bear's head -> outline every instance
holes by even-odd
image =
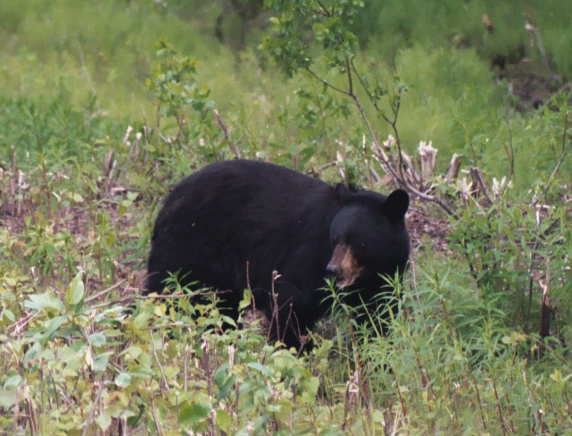
[[[330,239],[333,251],[327,267],[327,272],[335,275],[337,287],[344,289],[352,286],[367,291],[375,292],[385,285],[384,276],[393,276],[396,272],[403,273],[409,256],[409,239],[405,224],[404,217],[409,205],[409,195],[400,189],[394,191],[387,197],[370,191],[354,190],[343,185],[338,185],[335,192],[342,207],[335,216],[330,227]]]

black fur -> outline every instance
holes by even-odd
[[[179,273],[185,283],[196,281],[221,291],[221,307],[225,308],[226,314],[236,318],[244,287],[251,286],[257,308],[265,312],[271,323],[271,337],[284,341],[287,346],[301,347],[300,339],[330,307],[324,290],[326,270],[336,244],[345,244],[350,247],[363,271],[350,289],[360,289],[346,301],[355,307],[370,300],[388,285],[379,275],[404,272],[409,253],[409,240],[403,217],[410,201],[405,191],[397,190],[388,197],[369,191],[352,189],[340,184],[334,187],[321,181],[274,164],[244,160],[234,160],[211,164],[182,180],[167,197],[155,223],[148,266],[147,292],[163,292],[165,279],[172,273]],[[273,271],[278,271],[280,277],[272,283]],[[270,294],[273,288],[277,292],[274,300]]]

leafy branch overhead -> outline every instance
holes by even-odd
[[[399,184],[424,199],[439,202],[448,212],[452,212],[444,202],[418,190],[404,172],[405,165],[398,126],[397,127],[402,95],[408,88],[395,77],[391,81],[391,85],[387,86],[379,75],[363,72],[358,68],[359,48],[359,41],[352,29],[352,25],[364,3],[360,1],[332,2],[308,0],[310,1],[293,3],[280,1],[269,2],[279,16],[272,17],[273,33],[263,41],[262,47],[268,51],[285,73],[291,76],[300,71],[304,71],[323,85],[325,91],[332,90],[352,100],[369,134],[375,156],[380,162],[384,171],[391,175]],[[397,162],[393,163],[380,148],[378,128],[370,119],[371,111],[391,128],[394,138],[393,144],[397,147]]]
[[[350,29],[363,2],[355,0],[340,2],[333,2],[326,0],[308,0],[292,2],[284,0],[271,0],[266,3],[278,14],[270,19],[273,29],[272,34],[264,39],[262,44],[290,77],[300,70],[312,71],[315,62],[316,48],[320,49],[321,55],[325,57],[329,66],[344,71],[347,63],[347,59],[356,55],[359,49],[359,42],[357,37]]]

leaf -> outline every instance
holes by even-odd
[[[16,318],[13,312],[9,309],[5,309],[1,314],[11,322],[14,322]]]
[[[246,308],[250,306],[252,298],[252,293],[251,289],[247,288],[244,291],[243,296],[239,304],[239,312]]]
[[[24,301],[24,306],[31,309],[35,310],[40,311],[44,309],[54,309],[61,313],[64,309],[64,306],[60,299],[47,293],[41,294],[34,294],[29,296],[29,300]]]
[[[224,363],[216,369],[215,374],[214,372],[213,380],[216,385],[220,387],[224,383],[227,378],[229,374],[229,367],[228,363]]]
[[[70,196],[73,201],[77,203],[82,203],[84,202],[84,198],[79,193],[73,192],[74,193],[70,193]]]
[[[107,340],[106,336],[102,333],[98,332],[99,333],[95,333],[88,336],[88,340],[92,346],[101,346],[106,344]]]
[[[4,388],[9,389],[13,389],[17,387],[23,382],[23,378],[18,374],[9,377],[4,383]]]
[[[136,346],[130,346],[121,354],[125,354],[127,359],[130,360],[134,360],[138,358],[143,352],[143,351],[140,347]]]
[[[137,315],[133,320],[133,327],[140,330],[145,328],[147,326],[151,316],[149,313],[143,312]]]
[[[17,391],[15,390],[0,390],[0,406],[4,408],[9,408],[16,404],[18,401]]]
[[[110,426],[112,421],[111,418],[110,414],[106,412],[103,412],[95,419],[96,423],[97,423],[101,430],[105,432]]]
[[[115,384],[120,387],[124,388],[130,385],[131,381],[131,375],[128,373],[123,372],[119,374],[118,374],[115,379]]]
[[[216,423],[219,428],[224,432],[228,434],[232,433],[231,432],[232,418],[229,413],[224,410],[220,409],[216,411]]]
[[[260,372],[268,376],[272,376],[272,372],[268,367],[257,362],[252,362],[247,364],[247,366]]]
[[[232,390],[235,382],[235,377],[229,373],[228,368],[228,364],[225,363],[218,368],[215,373],[213,378],[214,384],[218,387],[219,391],[217,394],[217,401],[227,397]]]
[[[66,293],[66,297],[65,298],[67,303],[71,305],[76,305],[83,301],[84,296],[85,292],[85,287],[82,278],[82,273],[80,270],[72,280],[70,284]]]
[[[208,417],[211,409],[209,404],[199,403],[194,402],[190,404],[186,403],[181,407],[179,415],[179,422],[184,425],[193,425]]]
[[[48,321],[45,325],[46,330],[43,336],[48,339],[50,339],[59,329],[67,320],[67,316],[57,316],[59,317],[55,317]]]
[[[96,372],[101,372],[106,371],[109,360],[109,358],[115,353],[111,351],[112,352],[105,352],[97,355],[94,360],[93,363],[93,370]]]
[[[167,310],[167,306],[164,304],[158,304],[154,306],[153,311],[154,315],[155,315],[158,317],[162,317],[166,314]]]

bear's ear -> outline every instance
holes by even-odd
[[[409,205],[409,196],[407,192],[401,189],[397,189],[390,194],[387,198],[384,204],[384,212],[391,220],[396,221],[403,219],[404,216],[408,209]]]

